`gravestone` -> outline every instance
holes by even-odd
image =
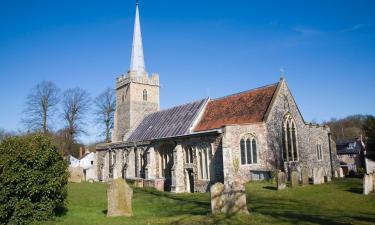
[[[210,187],[211,197],[211,206],[212,214],[217,214],[221,213],[221,208],[222,210],[223,204],[222,195],[224,191],[224,184],[220,183],[217,183]]]
[[[280,171],[279,171],[277,175],[277,190],[285,189],[286,187],[286,174],[284,172]]]
[[[212,213],[215,214],[222,213],[231,215],[238,214],[250,214],[247,208],[246,199],[246,194],[245,187],[240,182],[234,181],[235,182],[225,184],[217,183],[211,187],[211,205]]]
[[[375,172],[373,172],[372,174],[373,188],[374,193],[375,191]]]
[[[107,216],[110,217],[125,216],[129,217],[133,215],[132,210],[132,201],[133,191],[130,187],[125,181],[124,179],[120,178],[119,178],[110,182],[107,191],[107,206],[108,204],[107,212]]]
[[[363,178],[363,194],[366,195],[367,195],[374,191],[374,181],[373,179],[374,175],[372,174],[365,174]]]
[[[84,179],[84,175],[83,168],[79,167],[69,167],[69,173],[70,175],[68,181],[70,182],[77,183],[81,183]]]
[[[159,191],[163,192],[164,190],[164,181],[165,183],[164,179],[155,179],[154,184],[154,188]]]
[[[344,178],[343,168],[342,170],[341,166],[338,170],[339,174],[339,178]]]
[[[298,186],[298,175],[296,171],[292,171],[291,173],[290,182],[292,188],[294,188]]]
[[[302,185],[308,185],[309,183],[309,173],[308,169],[304,167],[305,168],[302,168],[301,178],[302,180]]]
[[[334,172],[334,178],[338,178],[339,177],[338,172],[336,169]]]
[[[324,172],[323,168],[313,168],[313,184],[315,185],[324,183]]]

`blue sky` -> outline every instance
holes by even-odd
[[[277,1],[223,0],[211,1],[197,0],[181,1],[157,0],[140,0],[140,10],[146,65],[149,73],[158,72],[161,80],[161,109],[209,96],[214,98],[276,82],[280,79],[280,68],[284,68],[286,79],[306,120],[324,121],[334,117],[338,118],[353,114],[375,114],[375,0],[299,1]],[[79,86],[87,90],[94,97],[108,87],[114,87],[115,78],[129,68],[135,7],[135,0],[102,1],[98,0],[82,1],[75,0],[53,1],[42,0],[36,1],[0,0],[0,127],[9,130],[16,130],[23,127],[20,122],[26,97],[31,88],[41,80],[52,80],[62,89]],[[88,135],[80,138],[86,142],[94,142],[98,137],[89,110],[88,115]],[[56,119],[56,129],[63,125]]]

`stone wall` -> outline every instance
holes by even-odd
[[[224,173],[225,181],[232,181],[236,173],[236,161],[238,161],[239,167],[238,174],[243,183],[251,180],[252,175],[251,170],[258,170],[264,171],[272,169],[268,163],[268,151],[267,140],[266,127],[264,123],[255,123],[257,124],[241,125],[236,125],[226,126],[224,130],[223,141],[223,158],[225,159],[223,163],[224,167]],[[257,144],[258,160],[257,164],[241,165],[240,143],[242,136],[250,134],[255,137]]]

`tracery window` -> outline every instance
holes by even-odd
[[[317,159],[320,161],[324,159],[323,158],[322,146],[319,142],[316,146]]]
[[[144,89],[143,92],[143,101],[148,101],[148,94],[146,89]]]
[[[198,164],[199,162],[198,169],[198,173],[199,179],[206,180],[210,180],[212,168],[213,168],[212,161],[212,152],[210,144],[205,143],[205,144],[198,145],[196,148],[198,159]]]
[[[249,134],[250,135],[245,135],[245,136],[241,138],[240,145],[241,159],[241,163],[242,165],[251,164],[256,164],[258,161],[257,142],[254,136]]]
[[[297,140],[296,125],[293,119],[289,113],[284,117],[284,118],[282,126],[282,134],[283,154],[283,160],[287,162],[292,161],[298,161],[299,154],[298,151]]]
[[[189,164],[193,163],[193,149],[189,146],[185,148],[185,163]]]

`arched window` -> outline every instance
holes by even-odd
[[[316,146],[317,157],[318,161],[324,160],[323,159],[323,157],[322,146],[319,142]]]
[[[199,164],[198,168],[199,168],[198,174],[200,179],[206,180],[210,180],[213,169],[212,158],[212,153],[210,144],[206,143],[205,143],[198,145],[196,148],[198,159]]]
[[[146,89],[144,89],[143,92],[143,101],[148,101],[148,94]]]
[[[193,163],[193,151],[191,147],[189,146],[185,148],[185,163],[189,164]]]
[[[299,153],[298,155],[297,137],[296,130],[296,126],[294,121],[290,114],[288,112],[284,118],[282,126],[282,140],[283,152],[282,157],[283,155],[283,160],[287,162],[292,161],[298,161]]]
[[[252,135],[246,135],[241,139],[240,143],[241,163],[242,165],[251,164],[255,164],[259,161],[258,160],[257,143],[255,137]]]

